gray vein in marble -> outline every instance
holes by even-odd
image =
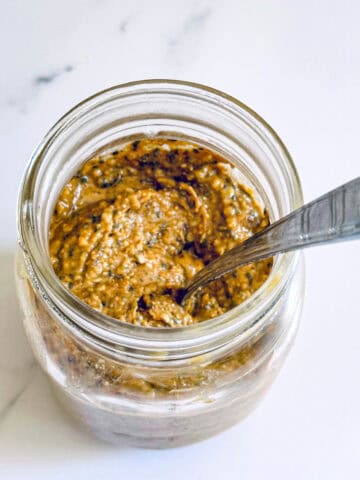
[[[36,85],[43,84],[48,84],[52,82],[60,76],[66,73],[73,71],[74,67],[71,65],[67,65],[61,69],[52,72],[45,75],[40,75],[36,77],[35,76],[34,82]]]
[[[118,29],[121,35],[125,35],[128,34],[130,25],[133,25],[138,17],[140,13],[139,11],[134,11],[134,12],[127,16],[123,18],[118,27]]]
[[[18,96],[9,98],[4,102],[4,106],[17,110],[19,114],[24,114],[28,113],[28,109],[29,105],[39,93],[39,88],[50,84],[54,81],[66,74],[71,73],[75,68],[72,64],[68,64],[63,67],[45,74],[41,74],[36,76],[33,80],[30,85],[22,89],[22,94]]]
[[[26,361],[26,365],[25,365],[22,367],[15,367],[7,365],[3,365],[0,361],[0,373],[1,371],[5,371],[8,373],[14,374],[15,375],[21,371],[25,370],[23,369],[25,368],[29,369],[29,371],[34,368],[37,364],[34,357],[30,361]]]
[[[11,409],[15,406],[22,396],[30,386],[33,381],[34,380],[37,369],[37,365],[34,364],[31,368],[29,373],[30,377],[28,380],[19,390],[9,401],[0,411],[0,424],[5,420],[6,416],[10,413]]]
[[[120,24],[119,29],[121,33],[125,34],[127,31],[129,24],[130,19],[124,19]]]
[[[187,36],[195,33],[202,28],[211,15],[212,11],[209,7],[198,13],[190,15],[186,18],[177,33],[168,41],[169,47],[175,47]]]

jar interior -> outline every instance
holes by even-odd
[[[98,334],[101,328],[106,328],[106,335],[116,343],[118,338],[114,332],[114,323],[100,314],[96,316],[92,309],[70,295],[61,284],[51,267],[48,249],[48,237],[49,223],[55,203],[63,187],[85,161],[100,151],[107,151],[124,143],[144,137],[168,137],[199,144],[219,153],[237,168],[242,182],[251,187],[268,210],[272,222],[301,205],[302,197],[296,171],[285,148],[275,133],[262,119],[244,105],[220,92],[197,85],[182,82],[154,80],[134,83],[112,88],[87,99],[65,115],[50,131],[36,150],[25,174],[19,201],[19,222],[20,243],[24,251],[30,255],[34,270],[51,294],[51,298],[62,306],[64,316],[77,317],[77,322],[93,333]],[[290,254],[277,257],[267,282],[253,296],[231,311],[228,317],[236,323],[236,328],[251,326],[263,307],[259,301],[255,309],[252,303],[266,291],[268,296],[279,282],[279,278],[288,274],[290,261],[280,262],[282,257],[292,258]],[[177,348],[177,342],[191,336],[192,327],[185,327],[189,332],[170,332],[166,329],[162,332],[146,332],[146,338],[158,341],[161,349],[166,335],[167,346],[172,342]],[[199,342],[206,342],[201,336],[202,328],[210,338],[215,332],[217,318],[203,322],[209,325],[196,325]],[[123,345],[135,341],[145,345],[145,334],[141,331],[135,339],[128,336],[122,338]],[[128,325],[133,336],[136,329],[145,329]],[[243,326],[239,320],[240,309],[243,317]],[[247,318],[245,313],[251,310]]]

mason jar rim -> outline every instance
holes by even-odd
[[[33,154],[26,168],[20,188],[17,211],[17,223],[19,243],[24,253],[28,271],[32,283],[52,309],[64,326],[75,334],[86,336],[89,342],[106,343],[109,348],[138,349],[145,356],[154,351],[160,352],[183,351],[192,352],[201,348],[210,349],[222,342],[230,341],[235,336],[243,335],[248,336],[260,321],[262,312],[271,306],[281,293],[291,277],[298,260],[298,252],[279,255],[266,282],[244,302],[222,315],[187,327],[161,328],[142,327],[111,318],[92,308],[73,295],[60,281],[52,268],[48,252],[43,251],[37,237],[33,199],[37,177],[42,161],[51,142],[85,114],[95,108],[106,104],[115,98],[154,92],[165,93],[176,93],[183,97],[195,95],[206,102],[214,102],[217,106],[228,110],[245,118],[259,134],[277,150],[277,160],[289,183],[290,206],[292,210],[302,205],[302,190],[296,168],[287,149],[272,127],[255,112],[237,99],[218,90],[197,83],[166,79],[153,79],[130,82],[105,89],[83,100],[61,117],[45,136]],[[284,273],[280,279],[278,274],[280,270]]]

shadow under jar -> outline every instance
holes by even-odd
[[[186,444],[207,438],[237,423],[255,407],[275,378],[296,335],[303,297],[304,270],[301,252],[278,255],[266,282],[245,302],[216,318],[184,328],[149,328],[137,326],[107,317],[76,298],[61,283],[52,268],[48,248],[49,224],[54,205],[64,185],[86,160],[99,151],[106,151],[123,143],[146,137],[168,137],[200,144],[222,155],[238,169],[241,182],[253,188],[259,200],[267,209],[272,222],[302,204],[301,186],[294,166],[286,149],[274,131],[256,114],[235,99],[204,86],[179,81],[156,80],[130,83],[101,92],[79,104],[62,118],[48,133],[35,152],[25,172],[18,204],[18,225],[19,245],[16,268],[18,291],[24,313],[24,325],[36,358],[53,383],[57,397],[74,418],[101,439],[115,443],[125,442],[151,448],[162,448]]]

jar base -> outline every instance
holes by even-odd
[[[121,446],[128,446],[147,449],[166,449],[184,446],[204,441],[229,429],[245,419],[258,405],[273,382],[274,376],[254,392],[244,398],[238,398],[229,403],[200,414],[195,414],[191,417],[173,414],[168,416],[164,415],[159,415],[152,418],[136,415],[122,415],[106,410],[99,411],[98,406],[93,406],[66,392],[58,386],[55,382],[51,381],[52,387],[55,397],[60,405],[76,424],[85,432],[105,443]],[[136,432],[131,435],[127,432]]]

